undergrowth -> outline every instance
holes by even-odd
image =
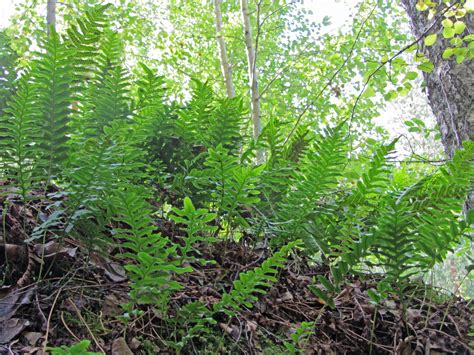
[[[194,338],[205,338],[220,318],[232,319],[241,309],[250,309],[276,282],[290,252],[330,267],[330,275],[317,278],[309,288],[330,307],[336,307],[333,298],[352,274],[362,277],[372,270],[383,270],[380,286],[373,296],[378,302],[389,294],[397,295],[402,302],[412,277],[433,268],[469,232],[472,222],[463,216],[462,205],[474,178],[470,165],[474,148],[471,141],[448,163],[413,183],[392,161],[391,154],[397,142],[381,143],[368,162],[365,151],[357,155],[350,151],[349,129],[345,121],[315,132],[306,127],[287,140],[276,119],[269,120],[257,144],[243,133],[243,123],[247,116],[243,98],[223,98],[213,92],[210,84],[195,80],[191,99],[184,106],[171,101],[161,77],[143,63],[134,75],[125,67],[122,40],[106,21],[108,6],[93,7],[62,35],[55,32],[39,41],[40,49],[14,83],[15,90],[0,110],[1,174],[18,200],[28,203],[35,188],[46,191],[54,186],[66,197],[60,205],[47,192],[43,197],[50,205],[50,215],[28,238],[30,244],[50,233],[59,240],[70,234],[82,239],[90,253],[114,247],[125,262],[130,282],[130,301],[124,306],[124,322],[133,322],[148,305],[166,314],[172,296],[183,287],[178,276],[191,273],[197,264],[213,263],[202,258],[202,250],[219,241],[226,243],[233,241],[264,246],[266,258],[238,275],[230,290],[223,290],[220,299],[211,306],[198,302],[183,304],[177,316],[168,320],[173,338],[167,345],[180,351]],[[283,345],[293,354],[311,331],[312,323],[304,323]],[[156,222],[158,216],[175,223],[181,238],[173,240],[157,231]],[[89,343],[83,342],[67,350],[57,348],[51,351],[56,354],[85,351]],[[266,148],[266,161],[258,165],[253,161],[258,149]],[[364,173],[358,175],[356,166],[365,166]]]

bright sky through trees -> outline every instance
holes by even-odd
[[[334,30],[341,27],[347,20],[352,11],[361,0],[307,0],[304,1],[306,5],[313,13],[310,17],[319,22],[326,16],[331,17],[331,25],[329,26],[329,30]],[[9,17],[14,13],[14,5],[19,0],[0,0],[0,27],[4,27],[8,25]]]

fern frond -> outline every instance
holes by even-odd
[[[17,91],[8,103],[5,111],[5,115],[0,116],[0,132],[2,132],[2,136],[0,140],[2,169],[7,179],[11,179],[16,183],[24,200],[35,181],[39,181],[40,172],[36,169],[39,157],[41,157],[35,145],[38,135],[38,124],[40,108],[37,100],[38,94],[36,86],[31,82],[29,70],[19,79]]]
[[[346,161],[346,148],[344,128],[342,124],[334,128],[328,128],[324,137],[322,137],[306,155],[301,162],[301,170],[296,172],[294,178],[294,186],[289,190],[288,194],[279,205],[278,210],[278,219],[282,222],[286,223],[285,230],[295,238],[302,238],[309,250],[316,251],[318,247],[317,239],[308,232],[307,223],[313,215],[325,213],[323,199],[327,196],[331,196],[337,187],[344,168],[344,164]]]
[[[48,37],[41,44],[45,52],[41,54],[39,58],[34,64],[34,81],[37,86],[39,107],[42,114],[38,123],[40,131],[39,146],[42,151],[42,160],[44,172],[50,182],[60,171],[61,164],[67,159],[68,150],[67,143],[69,135],[69,130],[68,125],[69,121],[70,107],[72,102],[71,95],[71,89],[73,68],[70,61],[70,53],[61,41],[58,34],[53,29]]]
[[[113,207],[116,215],[115,220],[129,227],[127,228],[120,227],[114,229],[116,238],[123,239],[122,247],[127,251],[122,255],[136,262],[125,267],[130,274],[132,285],[131,297],[136,303],[166,305],[169,295],[182,287],[178,282],[172,279],[172,274],[180,274],[192,271],[192,267],[181,267],[179,261],[173,259],[176,254],[177,245],[171,243],[169,239],[154,232],[154,227],[150,216],[152,211],[145,200],[146,196],[143,189],[131,187],[127,190],[118,192],[113,199]]]
[[[249,271],[240,274],[238,280],[234,281],[232,291],[222,295],[221,301],[215,304],[213,308],[215,312],[224,312],[232,316],[236,312],[242,310],[242,307],[253,308],[252,303],[258,300],[257,294],[261,295],[266,293],[265,289],[271,287],[272,284],[278,281],[276,277],[280,269],[284,267],[287,261],[287,256],[289,252],[300,244],[300,241],[294,241],[285,245],[278,251],[264,261],[261,266]]]

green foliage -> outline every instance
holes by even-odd
[[[71,97],[72,71],[73,67],[70,60],[71,53],[61,41],[58,34],[53,29],[48,37],[39,44],[44,51],[33,65],[33,76],[38,94],[38,107],[41,113],[38,122],[40,133],[38,140],[41,156],[40,164],[43,169],[48,183],[57,176],[61,169],[62,163],[67,159],[68,153],[67,141],[69,136],[69,124],[70,107],[72,102]]]
[[[129,188],[125,191],[120,191],[112,200],[115,211],[115,220],[123,224],[123,227],[115,228],[115,238],[123,240],[121,245],[126,250],[122,255],[136,262],[125,267],[129,271],[132,282],[131,299],[140,304],[156,304],[163,307],[167,304],[169,295],[174,291],[180,289],[181,285],[176,281],[172,279],[172,275],[192,271],[191,267],[181,267],[179,261],[175,258],[178,245],[171,243],[169,239],[154,232],[154,228],[151,217],[152,211],[145,200],[146,196],[140,189]]]
[[[170,219],[176,223],[184,225],[185,229],[186,235],[183,239],[184,245],[179,247],[182,260],[194,260],[189,254],[191,252],[195,252],[199,253],[199,249],[194,246],[197,242],[212,243],[217,240],[212,235],[218,227],[209,225],[210,222],[215,221],[217,214],[213,213],[209,213],[206,209],[196,209],[191,200],[186,196],[183,203],[183,209],[173,208],[173,214],[170,215]]]
[[[291,354],[296,354],[303,353],[305,349],[305,340],[312,334],[315,323],[313,322],[302,322],[298,328],[290,335],[291,341],[285,341],[284,344],[286,350]]]
[[[289,252],[295,249],[330,267],[329,277],[318,276],[308,288],[329,307],[336,308],[333,296],[349,274],[363,274],[374,267],[384,271],[385,280],[377,290],[383,295],[394,290],[401,295],[413,275],[426,271],[442,260],[471,228],[462,215],[462,204],[473,180],[472,164],[473,144],[468,141],[452,160],[421,179],[394,165],[391,158],[397,140],[382,145],[374,139],[366,143],[352,131],[367,119],[355,110],[352,95],[342,95],[340,86],[355,76],[374,77],[358,108],[369,118],[377,113],[372,97],[394,94],[385,92],[387,71],[375,76],[379,63],[369,64],[362,44],[354,43],[355,68],[340,68],[340,77],[314,97],[321,87],[312,84],[298,92],[291,86],[293,80],[319,83],[328,73],[313,70],[296,75],[291,64],[292,77],[282,77],[279,85],[268,78],[261,96],[274,94],[261,104],[267,124],[258,140],[248,139],[246,97],[223,98],[218,95],[213,81],[193,80],[189,100],[181,100],[179,91],[166,88],[174,76],[159,76],[164,69],[141,63],[136,71],[126,68],[126,29],[120,33],[107,19],[109,6],[99,6],[87,9],[62,36],[55,32],[39,40],[39,50],[17,76],[7,39],[0,35],[0,94],[0,120],[2,177],[25,202],[32,190],[43,187],[51,215],[35,228],[26,242],[45,237],[51,231],[59,238],[69,234],[81,238],[91,252],[109,244],[118,246],[129,275],[131,303],[124,307],[131,314],[139,314],[146,305],[159,308],[165,315],[172,294],[182,288],[178,276],[192,271],[190,264],[213,262],[201,259],[200,247],[224,239],[227,244],[233,239],[250,247],[263,238],[277,251],[252,270],[242,272],[232,286],[211,308],[199,302],[186,303],[167,323],[176,340],[167,344],[181,351],[189,340],[211,335],[218,318],[231,317],[244,308],[250,308],[278,279],[279,270],[285,266]],[[323,35],[324,59],[336,67],[344,63],[342,43],[353,40],[354,33],[335,38]],[[303,323],[284,346],[291,354],[301,352],[313,323]],[[295,116],[291,107],[300,109],[320,104],[319,117]],[[54,348],[52,353],[85,353],[89,343],[84,341],[69,348]],[[173,224],[175,233],[159,233],[154,219],[158,216]],[[404,72],[405,61],[392,59],[393,81]],[[277,48],[289,55],[283,43],[272,36],[272,46],[261,50],[268,55]],[[408,123],[412,132],[424,132],[423,122],[415,118]],[[283,58],[270,58],[266,63],[258,63],[271,72]],[[266,162],[255,166],[254,155],[261,148],[266,154]],[[444,21],[444,27],[463,34],[463,25]],[[385,22],[379,17],[369,28],[383,31]],[[339,91],[337,105],[331,102],[330,90]],[[425,57],[419,60],[425,71],[433,69]],[[437,36],[425,38],[425,46],[435,45]],[[47,193],[54,184],[60,190],[56,196]],[[350,111],[355,116],[335,126]],[[273,3],[261,11],[273,15]],[[406,73],[408,81],[417,78],[412,72]],[[376,46],[398,46],[377,41]],[[243,77],[236,78],[237,87],[242,86]],[[199,72],[200,63],[191,69]],[[371,298],[379,300],[374,290]]]
[[[291,235],[292,238],[302,238],[307,248],[313,251],[318,250],[318,238],[307,232],[310,221],[315,217],[320,217],[327,213],[324,204],[324,200],[336,192],[346,160],[346,147],[344,141],[345,136],[343,123],[335,128],[327,128],[324,136],[320,138],[308,152],[302,160],[299,170],[295,172],[293,186],[279,206],[278,215],[280,221],[285,222],[285,234]]]
[[[54,355],[95,355],[102,354],[99,352],[91,352],[87,351],[90,345],[90,341],[88,340],[83,340],[71,346],[52,347],[47,349]]]
[[[39,108],[36,102],[37,90],[30,82],[30,75],[26,72],[19,81],[17,90],[4,110],[6,116],[0,116],[0,127],[4,139],[0,140],[0,144],[2,148],[1,159],[1,165],[4,172],[4,178],[9,178],[16,182],[23,200],[26,200],[28,192],[33,184],[35,175],[38,173],[36,162],[37,157],[40,153],[32,143],[38,135],[38,128],[37,124]]]
[[[241,100],[237,98],[233,99],[226,98],[222,99],[216,98],[209,84],[195,81],[191,99],[187,107],[178,111],[178,117],[176,123],[176,131],[179,137],[183,137],[184,141],[195,146],[200,145],[207,147],[214,147],[221,145],[229,149],[236,150],[240,145],[242,141],[241,132],[241,125],[244,112]]]
[[[232,155],[229,150],[219,144],[215,149],[210,148],[207,156],[203,164],[204,168],[201,170],[193,170],[191,173],[192,182],[195,186],[203,191],[210,192],[211,201],[215,206],[218,216],[223,218],[226,222],[228,236],[232,229],[238,226],[247,227],[249,222],[243,217],[246,208],[250,208],[259,202],[259,191],[257,190],[258,178],[265,166],[250,167],[239,164],[238,158]]]
[[[2,116],[7,103],[14,92],[16,88],[15,81],[17,74],[16,67],[18,59],[18,55],[11,46],[11,39],[4,30],[0,30],[0,116]]]
[[[233,284],[233,290],[222,295],[221,301],[215,304],[213,308],[215,312],[223,312],[231,315],[245,307],[249,308],[253,307],[252,303],[258,300],[257,294],[266,294],[266,288],[271,287],[272,283],[277,282],[278,269],[283,268],[287,260],[288,253],[299,245],[301,241],[292,241],[282,247],[276,252],[265,260],[260,266],[252,270],[240,274],[238,279]]]

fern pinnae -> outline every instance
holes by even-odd
[[[252,308],[252,303],[258,299],[255,294],[266,294],[265,288],[271,287],[272,284],[278,281],[276,277],[279,269],[284,268],[287,261],[287,256],[290,251],[301,244],[301,240],[297,240],[288,243],[282,247],[276,252],[262,263],[261,266],[249,271],[240,274],[238,279],[233,284],[233,288],[230,292],[223,294],[221,300],[213,306],[214,312],[223,312],[231,316],[236,312],[241,310],[243,306],[248,308]]]
[[[7,173],[7,177],[17,181],[23,201],[27,199],[27,195],[31,188],[40,173],[36,170],[37,162],[40,157],[40,153],[36,148],[34,143],[37,139],[38,133],[36,122],[38,118],[37,91],[35,86],[31,82],[31,75],[29,70],[23,74],[18,83],[18,88],[16,92],[9,101],[5,110],[5,115],[0,116],[0,126],[5,135],[0,141],[2,148],[1,158],[3,165],[3,169]]]
[[[72,67],[70,63],[70,53],[60,39],[59,35],[52,29],[48,38],[43,41],[42,45],[45,51],[35,63],[35,69],[33,79],[38,88],[39,97],[38,98],[43,114],[39,123],[41,136],[39,140],[39,146],[43,152],[44,168],[47,179],[46,184],[48,185],[55,177],[59,173],[61,164],[66,160],[68,152],[67,144],[69,127],[68,129],[71,100]]]

